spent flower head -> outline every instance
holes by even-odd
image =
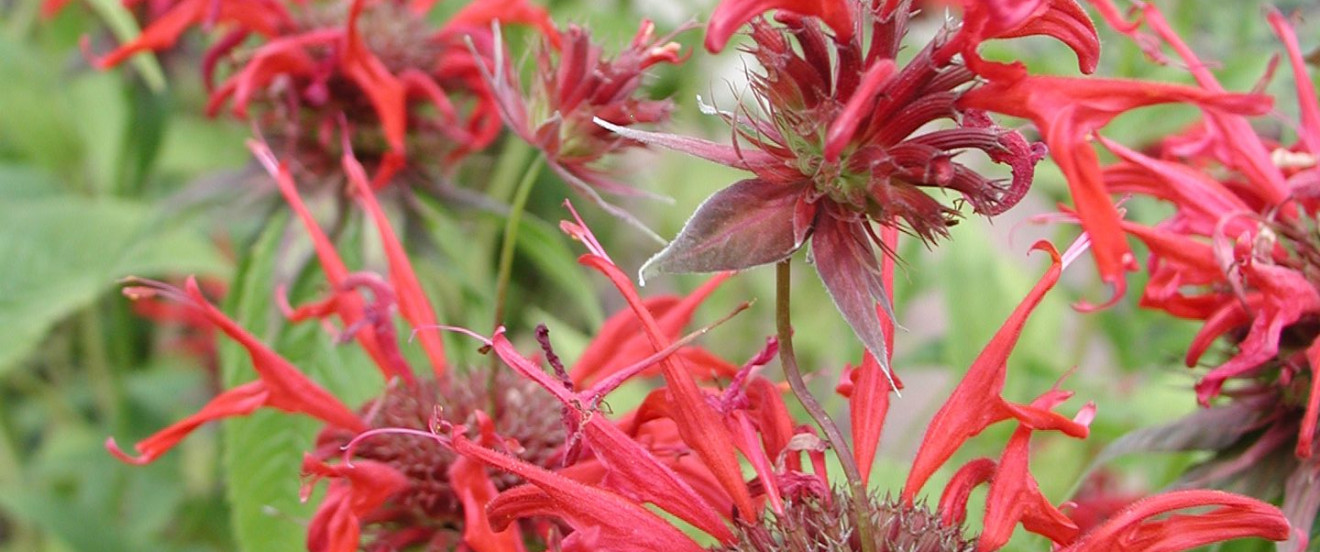
[[[629,44],[612,56],[593,40],[589,29],[574,24],[552,37],[544,37],[535,52],[535,64],[531,83],[524,86],[517,72],[509,70],[502,57],[496,57],[491,68],[483,68],[505,121],[516,135],[539,150],[551,169],[575,191],[612,214],[650,232],[631,215],[604,199],[599,192],[615,195],[637,195],[645,193],[615,180],[603,162],[611,156],[643,144],[617,135],[593,122],[598,118],[620,126],[663,124],[668,121],[673,108],[671,99],[650,99],[644,86],[650,68],[660,64],[680,64],[686,59],[674,37],[691,26],[685,25],[667,35],[657,36],[654,22],[644,19]],[[505,52],[496,27],[497,53]]]

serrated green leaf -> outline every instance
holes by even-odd
[[[186,230],[164,228],[152,221],[148,207],[128,201],[61,196],[0,203],[0,257],[6,260],[0,267],[0,328],[0,375],[13,366],[34,348],[54,323],[90,303],[115,285],[116,280],[130,274],[149,275],[165,271],[223,273],[226,265],[210,244]]]

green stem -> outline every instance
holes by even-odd
[[[82,358],[84,364],[88,370],[88,375],[98,407],[106,417],[110,428],[116,428],[119,420],[119,394],[114,374],[111,369],[105,344],[105,337],[101,321],[101,314],[94,305],[83,310],[79,316],[79,324]]]
[[[512,267],[521,220],[531,193],[541,169],[544,165],[543,158],[537,157],[527,169],[518,187],[510,207],[506,220],[499,260],[495,301],[494,326],[497,327],[503,323],[503,317],[506,304],[508,288],[511,279]]]
[[[792,330],[790,308],[791,279],[790,260],[786,259],[776,264],[776,325],[780,359],[785,376],[794,394],[808,413],[821,428],[826,440],[835,451],[843,470],[850,490],[862,552],[875,552],[875,542],[868,512],[867,491],[856,462],[844,437],[832,419],[810,392],[806,385],[797,362],[792,342]]]
[[[518,185],[537,152],[524,142],[516,139],[510,139],[505,143],[497,160],[485,194],[492,200],[506,204],[512,203]],[[481,218],[475,229],[475,235],[470,243],[480,244],[480,251],[496,251],[500,246],[500,231],[502,227],[501,221],[494,216]],[[472,266],[475,271],[478,267],[480,272],[473,272],[474,281],[489,281],[495,277],[487,263],[464,263]]]

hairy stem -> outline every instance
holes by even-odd
[[[797,363],[792,341],[792,329],[790,311],[790,299],[791,285],[790,260],[786,259],[776,264],[776,323],[780,359],[785,376],[794,394],[807,412],[821,428],[826,440],[836,453],[848,483],[856,517],[856,524],[862,552],[875,552],[875,546],[867,506],[867,491],[855,459],[847,442],[835,423],[809,391]]]

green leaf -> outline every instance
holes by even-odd
[[[151,219],[149,207],[131,202],[66,196],[9,201],[0,204],[0,257],[6,260],[0,264],[0,328],[0,375],[28,355],[57,321],[90,304],[125,275],[199,272],[222,274],[227,266],[208,242],[184,228],[165,228]]]
[[[95,511],[77,502],[51,493],[22,488],[7,488],[5,493],[0,493],[0,506],[17,518],[37,526],[60,539],[73,550],[80,552],[127,552],[137,549],[129,544],[122,536],[122,528],[115,526],[104,512]]]
[[[282,412],[263,410],[247,417],[229,420],[224,427],[224,463],[235,538],[242,550],[247,552],[301,550],[305,548],[304,529],[293,520],[310,517],[310,510],[298,500],[298,477],[302,451],[308,449],[314,426],[311,422]],[[249,248],[226,298],[226,308],[240,324],[262,340],[273,333],[271,320],[273,276],[282,238],[288,225],[288,214],[280,213],[273,218]],[[225,340],[220,345],[222,375],[227,388],[253,379],[253,372],[247,354],[238,344]]]
[[[64,175],[72,175],[81,170],[85,149],[71,102],[57,72],[49,70],[54,61],[32,50],[30,46],[0,36],[0,73],[5,79],[5,85],[0,88],[0,151],[11,149],[51,171]]]

